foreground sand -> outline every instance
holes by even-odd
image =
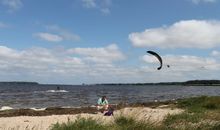
[[[99,121],[106,124],[114,121],[114,117],[121,115],[136,117],[139,120],[146,120],[157,123],[162,121],[166,115],[171,114],[177,114],[183,112],[183,110],[179,109],[162,108],[158,107],[153,109],[148,107],[128,107],[123,109],[115,111],[113,116],[105,117],[102,113],[94,114],[89,114],[81,113],[83,114],[65,115],[61,115],[41,116],[28,116],[8,117],[1,117],[0,120],[0,130],[49,130],[51,125],[57,123],[57,122],[62,123],[64,123],[68,121],[68,120],[73,121],[79,117],[83,117],[87,118],[90,117]]]

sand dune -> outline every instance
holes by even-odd
[[[62,123],[64,123],[68,121],[68,120],[73,121],[79,117],[83,117],[87,118],[90,117],[97,120],[102,122],[103,123],[110,123],[114,121],[114,117],[116,117],[120,115],[131,116],[135,117],[139,120],[147,120],[153,122],[158,122],[162,121],[167,114],[176,114],[181,112],[184,111],[179,109],[161,108],[157,108],[153,109],[148,107],[128,107],[123,109],[114,112],[114,116],[105,116],[104,117],[102,113],[94,114],[86,114],[86,113],[71,115],[61,115],[41,116],[29,116],[9,117],[4,117],[0,118],[0,130],[49,130],[51,125],[57,123],[57,122]]]

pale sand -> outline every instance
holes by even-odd
[[[6,117],[0,118],[0,130],[49,130],[51,125],[57,123],[57,122],[62,123],[68,122],[68,120],[73,121],[79,117],[83,117],[87,118],[90,117],[99,121],[106,124],[113,122],[115,117],[119,116],[120,115],[130,116],[134,117],[139,120],[146,120],[154,123],[158,123],[162,121],[166,115],[171,114],[177,114],[182,112],[184,111],[180,109],[160,108],[156,108],[154,109],[146,107],[137,107],[135,108],[125,108],[114,112],[114,116],[105,116],[104,117],[102,113],[94,114],[86,114],[66,115],[57,115],[33,117],[29,116],[10,117]]]

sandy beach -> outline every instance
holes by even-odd
[[[1,117],[0,120],[0,130],[49,130],[51,125],[52,125],[58,122],[59,123],[64,123],[69,121],[73,121],[79,117],[92,118],[101,122],[102,123],[110,123],[114,121],[114,117],[120,116],[121,115],[137,117],[136,119],[139,120],[145,120],[150,121],[154,123],[158,123],[162,121],[166,115],[171,114],[177,114],[183,112],[183,110],[179,109],[174,109],[163,107],[152,108],[148,107],[127,107],[122,109],[114,111],[114,116],[103,116],[103,114],[102,113],[92,114],[85,113],[75,114],[55,115],[43,116],[26,116],[6,117]]]

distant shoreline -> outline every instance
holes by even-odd
[[[107,83],[91,84],[82,84],[80,85],[85,86],[102,85],[107,85],[105,86],[112,85],[110,86],[117,85],[115,86],[122,85],[134,85],[138,86],[149,85],[172,85],[189,86],[220,86],[220,80],[188,80],[190,81],[180,82],[166,82],[150,83]],[[70,84],[41,84],[37,82],[33,82],[19,81],[1,81],[0,83],[0,87],[2,85],[72,85]]]
[[[19,81],[2,81],[1,80],[0,85],[39,85],[39,83],[37,82],[33,82]]]

